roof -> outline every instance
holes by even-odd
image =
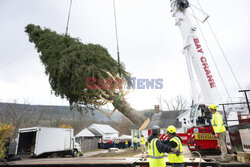
[[[139,113],[144,115],[146,117],[152,119],[150,118],[154,115],[155,111],[154,109],[149,109],[145,110],[139,111]],[[130,129],[137,129],[140,127],[138,127],[134,124],[132,123],[129,128]],[[158,111],[161,112],[162,112],[162,110]]]
[[[190,110],[187,110],[185,111],[178,116],[177,118],[179,119],[183,117],[185,117],[190,114]]]
[[[174,125],[176,128],[180,128],[181,126],[181,121],[180,123],[177,117],[184,112],[186,111],[184,110],[174,110],[172,111],[165,111],[161,112],[158,114],[154,114],[151,118],[149,125],[148,124],[147,129],[151,129],[154,125],[157,125],[161,127],[159,128],[166,128],[170,125]]]
[[[90,127],[87,129],[97,137],[103,137],[101,136],[103,135],[94,128],[90,128]]]
[[[118,138],[120,139],[129,139],[133,138],[129,135],[123,135]]]
[[[94,128],[99,132],[103,134],[106,134],[119,133],[118,131],[113,128],[109,125],[101,124],[92,124],[92,125],[88,127],[90,128]]]
[[[75,137],[95,137],[95,135],[86,128],[84,129],[78,133]]]

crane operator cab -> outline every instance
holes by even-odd
[[[198,104],[191,106],[190,119],[190,120],[193,125],[207,125],[211,126],[212,113],[209,110],[208,106],[204,104]]]

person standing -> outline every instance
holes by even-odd
[[[166,167],[166,160],[164,154],[165,152],[169,153],[172,152],[178,155],[179,154],[179,150],[175,148],[172,148],[166,145],[161,141],[159,140],[160,134],[160,127],[156,125],[154,125],[152,129],[152,134],[148,139],[148,154],[147,156],[149,160],[149,166],[152,167]]]
[[[133,141],[134,151],[138,150],[137,149],[137,144],[138,140],[137,136],[134,136]]]
[[[141,150],[143,155],[146,154],[147,151],[146,146],[146,140],[144,136],[142,135],[140,140],[141,144]]]
[[[184,157],[182,153],[183,153],[182,140],[177,134],[176,136],[176,129],[173,125],[169,125],[167,129],[167,132],[169,139],[170,140],[164,141],[165,142],[163,143],[172,148],[175,148],[179,150],[179,154],[177,155],[173,153],[168,153],[168,160],[170,164],[171,162],[172,167],[184,167]]]
[[[125,148],[128,148],[128,142],[126,138],[125,141]]]
[[[211,113],[213,114],[212,119],[212,125],[215,135],[216,139],[217,137],[218,146],[220,147],[221,153],[222,154],[221,157],[220,161],[223,162],[227,162],[231,159],[227,152],[226,143],[226,128],[225,128],[221,114],[218,112],[217,111],[217,106],[215,104],[211,104],[209,107]]]

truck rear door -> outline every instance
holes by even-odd
[[[64,141],[65,140],[64,146],[65,150],[70,150],[71,148],[71,142],[72,144],[71,138],[73,137],[70,137],[74,134],[71,134],[71,130],[66,130],[65,137]]]

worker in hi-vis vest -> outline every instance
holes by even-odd
[[[172,167],[184,167],[184,158],[183,154],[182,139],[177,135],[176,134],[176,129],[173,125],[171,125],[167,127],[167,132],[169,139],[170,140],[164,141],[164,145],[165,144],[170,147],[179,150],[179,154],[176,154],[172,152],[170,153],[168,153],[168,160],[170,164],[171,162]]]
[[[128,148],[128,140],[126,138],[125,143],[125,147]]]
[[[138,139],[136,135],[135,135],[133,139],[134,152],[136,149],[137,151],[137,145]]]
[[[141,150],[143,155],[146,154],[147,150],[146,145],[146,140],[144,136],[142,135],[141,134],[140,142],[141,146]]]
[[[164,154],[166,152],[168,153],[173,152],[177,154],[179,154],[179,150],[174,148],[172,148],[166,145],[161,141],[159,140],[160,132],[160,127],[156,125],[154,125],[152,129],[152,134],[148,139],[148,154],[147,156],[149,160],[149,166],[152,167],[166,167],[166,160]]]
[[[213,114],[212,119],[212,125],[215,135],[215,136],[217,139],[218,145],[220,148],[222,156],[221,157],[220,161],[224,162],[228,162],[231,159],[227,152],[226,141],[226,129],[223,122],[223,119],[220,113],[218,112],[217,111],[217,106],[213,104],[212,103],[209,107],[211,113]]]

